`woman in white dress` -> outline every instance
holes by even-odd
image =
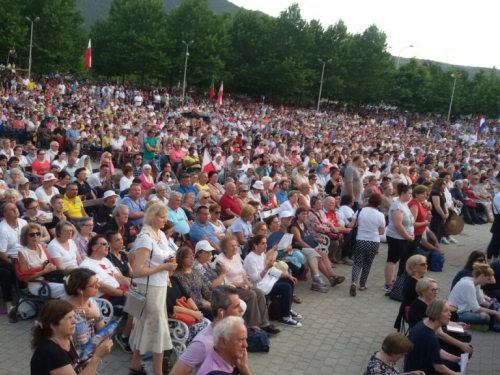
[[[147,294],[146,304],[142,314],[137,321],[130,337],[130,344],[134,351],[129,374],[136,375],[144,373],[141,363],[142,357],[150,350],[153,354],[153,366],[155,375],[162,375],[162,366],[164,351],[172,349],[172,345],[169,332],[166,307],[167,281],[169,275],[178,267],[174,257],[170,258],[174,253],[169,247],[167,238],[162,231],[168,216],[168,209],[162,204],[153,204],[146,211],[144,217],[144,225],[135,243],[136,249],[136,256],[133,267],[134,281],[137,285],[138,293]]]
[[[52,259],[57,269],[63,271],[69,268],[76,268],[82,261],[76,245],[72,238],[73,238],[76,233],[76,229],[74,227],[69,221],[64,220],[57,223],[55,230],[56,236],[49,244],[47,248],[49,255]]]

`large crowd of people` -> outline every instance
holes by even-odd
[[[94,374],[97,361],[78,363],[78,352],[104,323],[94,297],[107,299],[126,323],[114,340],[131,356],[130,375],[145,374],[141,359],[150,351],[155,375],[161,374],[164,352],[172,349],[168,319],[180,319],[189,326],[189,344],[170,374],[232,373],[236,366],[240,374],[250,374],[246,352],[247,326],[274,336],[283,328],[306,327],[296,306],[302,302],[296,291],[296,284],[311,279],[311,292],[327,293],[346,280],[335,272],[335,267],[353,267],[349,295],[356,297],[368,288],[369,273],[378,272],[385,275],[384,293],[396,292],[397,280],[403,280],[400,318],[410,323],[410,335],[391,334],[370,360],[366,374],[396,374],[395,362],[406,353],[405,370],[408,374],[459,373],[456,365],[461,353],[472,353],[469,335],[455,336],[446,329],[452,320],[465,329],[490,330],[500,313],[489,306],[490,297],[498,296],[500,233],[500,123],[489,122],[478,139],[475,119],[463,118],[451,123],[434,116],[419,116],[385,108],[337,106],[318,112],[305,108],[253,102],[244,98],[224,100],[222,107],[197,96],[180,98],[163,89],[85,82],[57,75],[29,80],[23,76],[0,77],[0,197],[0,280],[5,313],[15,322],[13,287],[17,278],[36,295],[43,279],[48,283],[53,298],[66,301],[47,301],[33,331],[32,374],[50,374],[63,367],[78,373]],[[455,282],[448,303],[437,298],[437,282],[426,277],[427,267],[436,258],[443,259],[445,245],[459,241],[452,235],[460,219],[468,225],[491,225],[492,237],[486,252],[474,252]],[[122,309],[131,287],[147,296],[145,308],[136,321]],[[371,269],[381,241],[389,244],[385,270]],[[106,341],[94,356],[97,360],[108,354],[112,344]],[[46,355],[54,355],[54,361],[43,362]]]

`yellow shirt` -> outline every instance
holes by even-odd
[[[64,206],[63,210],[64,212],[69,211],[69,217],[79,219],[83,217],[82,212],[83,202],[82,204],[81,198],[77,196],[73,199],[75,200],[71,200],[66,196],[68,195],[64,195]]]

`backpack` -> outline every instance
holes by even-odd
[[[272,321],[280,320],[283,318],[282,313],[281,302],[281,298],[278,296],[272,296],[270,297],[271,303],[269,304],[268,311],[269,319]]]
[[[257,352],[269,352],[269,348],[270,342],[268,333],[262,330],[256,330],[247,327],[247,334],[248,332],[247,341],[248,346],[247,351],[252,353]]]
[[[429,256],[428,261],[428,270],[434,272],[441,272],[443,268],[445,262],[445,258],[444,255],[436,251],[432,251]]]
[[[17,316],[19,318],[23,320],[26,320],[34,318],[37,315],[38,311],[38,306],[36,302],[30,301],[25,299],[21,297],[18,303]]]

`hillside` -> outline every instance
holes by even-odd
[[[421,64],[428,62],[437,63],[441,65],[444,72],[445,71],[454,68],[461,69],[465,71],[469,74],[469,77],[472,77],[482,69],[484,69],[488,75],[490,73],[492,69],[491,68],[479,67],[465,66],[453,64],[439,62],[425,59],[418,59]],[[405,64],[409,62],[410,58],[405,58],[401,57],[400,60],[400,66]],[[397,60],[397,56],[394,56],[394,59]]]
[[[107,17],[112,0],[77,0],[77,4],[81,10],[83,16],[85,20],[85,27],[90,27],[95,20],[103,19]],[[227,0],[210,0],[210,8],[219,14],[227,11],[235,14],[240,8]],[[182,0],[162,0],[164,9],[167,11],[171,10],[182,2]]]

